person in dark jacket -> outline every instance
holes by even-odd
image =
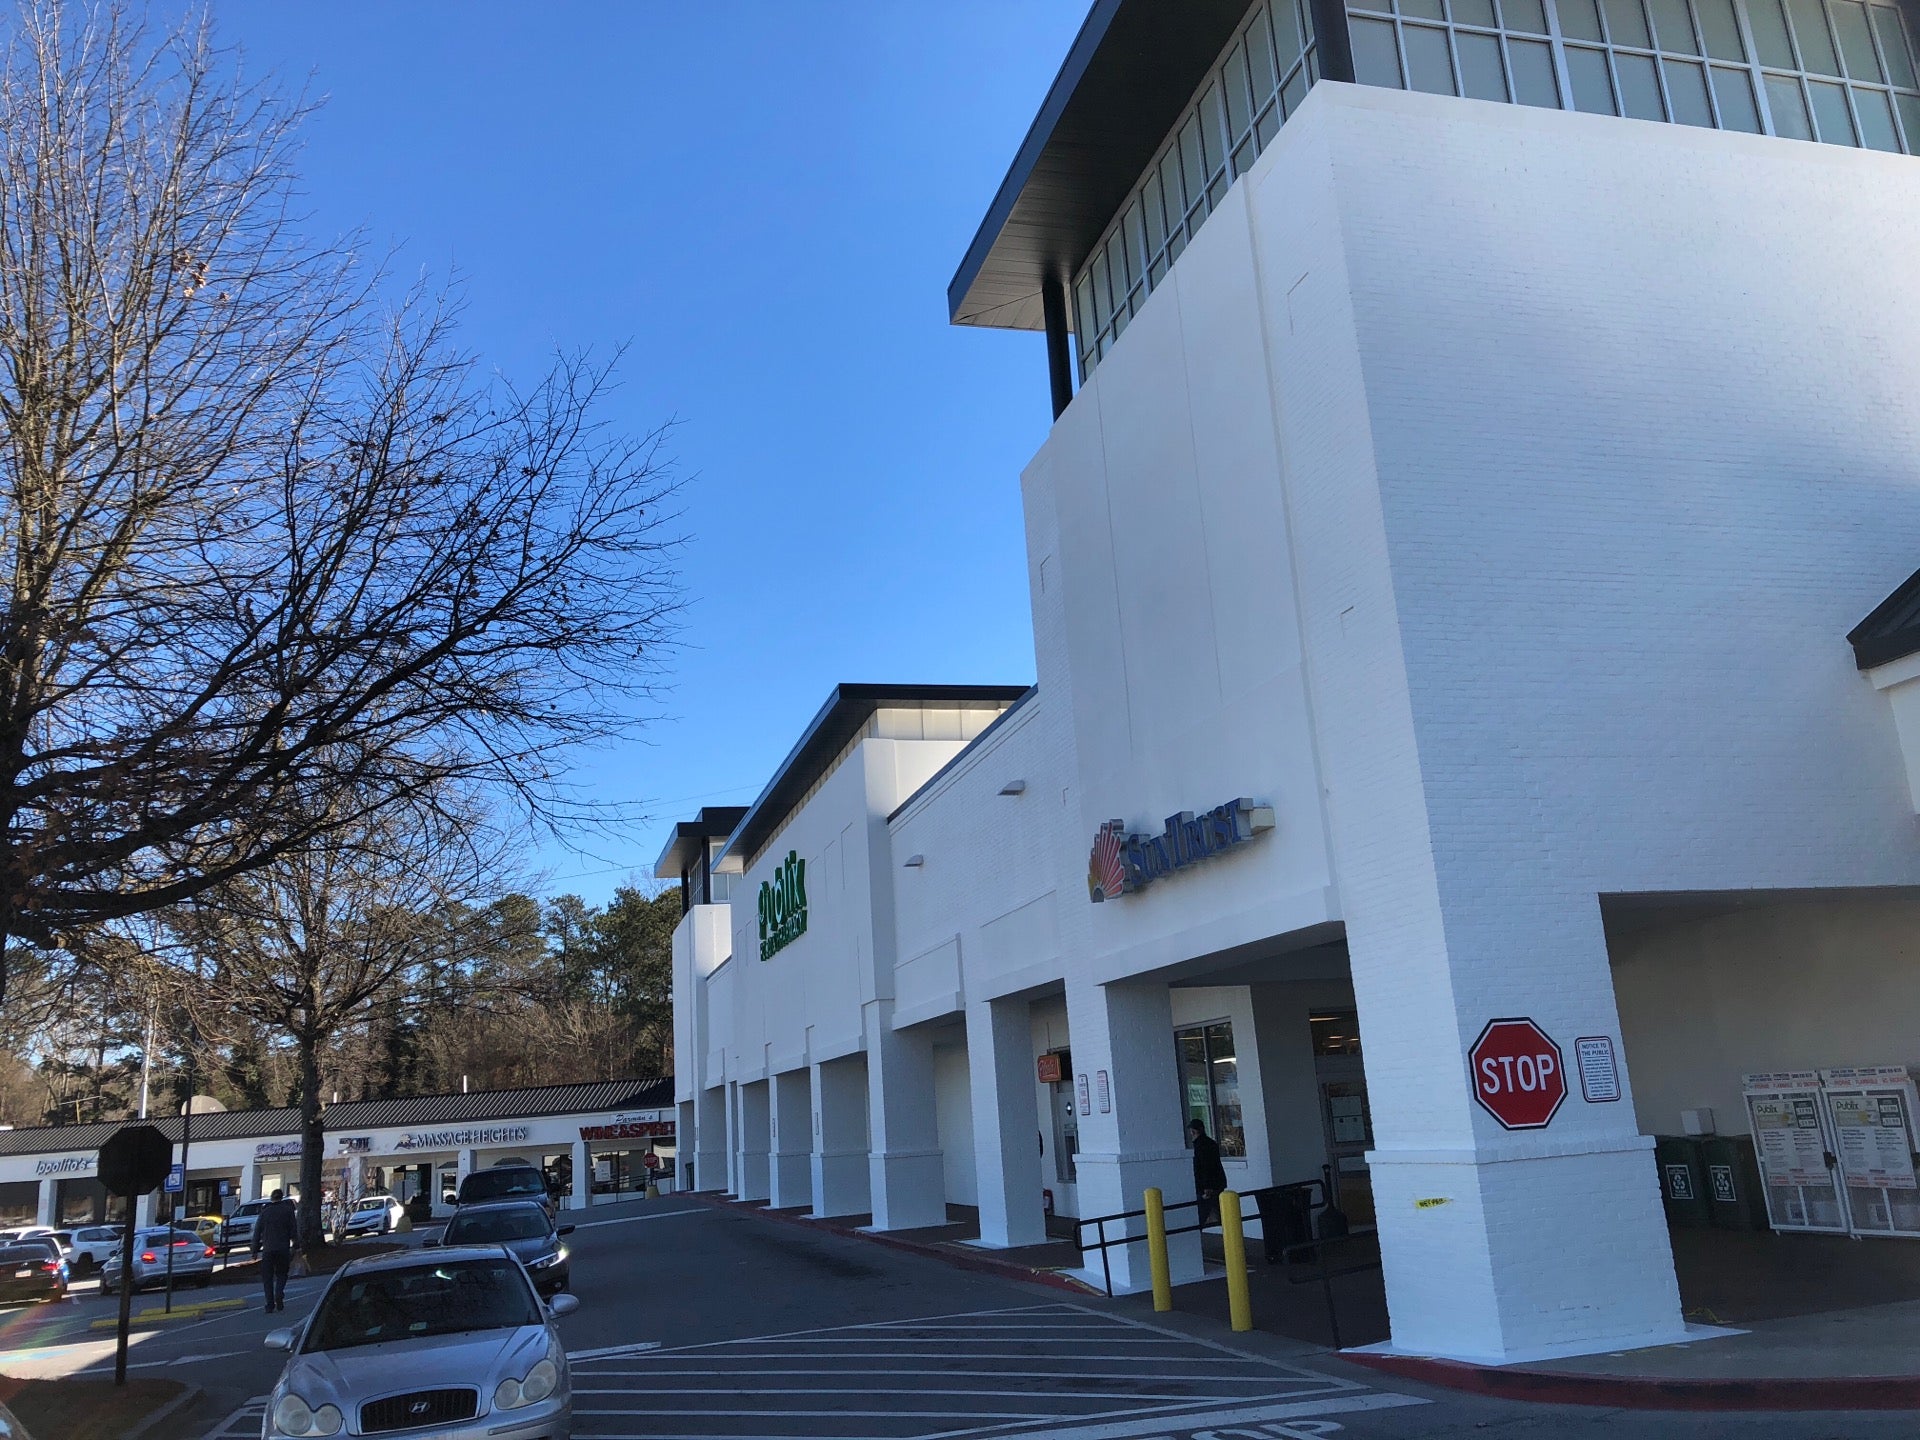
[[[1198,1205],[1199,1224],[1206,1225],[1217,1215],[1217,1198],[1228,1186],[1218,1143],[1209,1136],[1202,1121],[1195,1119],[1189,1125],[1195,1188]]]
[[[283,1190],[276,1188],[258,1217],[252,1236],[251,1251],[259,1259],[267,1312],[285,1311],[284,1294],[297,1234],[298,1216],[295,1204],[286,1199]]]

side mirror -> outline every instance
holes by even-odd
[[[422,1248],[436,1248],[440,1246],[442,1242],[439,1238],[427,1238],[422,1243]]]
[[[562,1292],[553,1296],[549,1301],[547,1307],[550,1314],[555,1318],[561,1318],[577,1311],[580,1305],[579,1298],[570,1293]]]
[[[576,1226],[572,1224],[566,1224],[558,1227],[556,1233],[561,1236],[565,1236],[575,1232]]]
[[[294,1347],[296,1336],[296,1330],[290,1327],[268,1331],[264,1338],[265,1347],[269,1349],[290,1352]]]

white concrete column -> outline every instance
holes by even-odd
[[[258,1162],[254,1159],[248,1158],[242,1162],[238,1189],[235,1199],[235,1209],[240,1203],[258,1198],[259,1180]]]
[[[871,1147],[869,1161],[872,1228],[878,1230],[922,1228],[947,1224],[942,1152],[939,1144],[931,1041],[911,1030],[896,1031],[891,1027],[892,1001],[875,1001],[865,1007]]]
[[[56,1226],[57,1195],[59,1181],[57,1177],[43,1177],[39,1184],[36,1224],[49,1227]]]
[[[148,1192],[135,1198],[135,1220],[136,1228],[145,1228],[153,1225],[158,1196],[156,1192]]]
[[[869,1151],[867,1133],[867,1087],[864,1056],[852,1056],[811,1066],[814,1143],[811,1160],[815,1217],[868,1214],[870,1203]]]
[[[773,1208],[812,1207],[811,1164],[811,1088],[809,1071],[803,1069],[779,1073],[771,1078],[771,1132],[770,1203]]]
[[[456,1150],[455,1155],[456,1179],[456,1197],[460,1185],[464,1183],[465,1179],[478,1168],[476,1150],[469,1148]]]
[[[741,1084],[741,1141],[738,1153],[739,1185],[735,1193],[740,1200],[768,1200],[770,1196],[771,1100],[769,1081],[763,1080]]]
[[[590,1145],[585,1140],[577,1140],[571,1143],[572,1179],[569,1207],[581,1210],[589,1209],[592,1201],[593,1159]]]
[[[1168,986],[1160,983],[1070,984],[1067,993],[1076,1101],[1084,1082],[1090,1102],[1080,1117],[1077,1192],[1082,1219],[1140,1209],[1147,1187],[1158,1186],[1169,1203],[1195,1199],[1191,1155],[1186,1146]],[[1108,1255],[1116,1294],[1142,1290],[1150,1285],[1145,1245],[1111,1248]],[[1174,1284],[1200,1279],[1204,1271],[1198,1234],[1172,1236],[1169,1247]],[[1110,1109],[1103,1113],[1097,1103],[1097,1072],[1108,1072]],[[1175,1211],[1171,1224],[1190,1223],[1193,1210]],[[1099,1256],[1089,1256],[1090,1267],[1098,1273]],[[1109,1237],[1118,1232],[1119,1225],[1107,1226]]]
[[[742,1087],[738,1082],[729,1082],[726,1087],[726,1136],[728,1163],[727,1193],[736,1198],[740,1197],[744,1164],[744,1137]]]
[[[725,1086],[716,1086],[699,1090],[694,1103],[694,1130],[682,1143],[682,1153],[692,1156],[694,1186],[703,1191],[720,1191],[728,1187],[729,1149],[727,1141],[727,1098]]]
[[[1035,1058],[1029,1002],[1009,999],[968,1005],[966,1023],[981,1245],[1007,1248],[1046,1242],[1041,1159],[1038,1142],[1039,1120],[1035,1098]]]

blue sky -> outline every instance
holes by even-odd
[[[683,574],[690,607],[670,689],[643,742],[584,759],[579,776],[607,798],[644,803],[651,820],[621,835],[584,837],[587,854],[547,848],[548,888],[602,900],[632,873],[648,871],[669,826],[704,804],[748,803],[837,681],[1027,682],[1033,675],[1017,476],[1049,426],[1043,341],[1037,336],[947,326],[944,289],[1086,11],[1086,0],[718,0],[604,4],[477,0],[215,0],[219,33],[247,58],[327,102],[307,128],[302,174],[315,224],[328,231],[364,227],[377,246],[397,245],[396,276],[459,273],[465,290],[468,345],[509,376],[534,373],[556,347],[630,348],[608,418],[637,431],[676,417],[675,457],[685,474]]]

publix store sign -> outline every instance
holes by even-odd
[[[1146,888],[1149,883],[1246,844],[1275,826],[1274,809],[1242,796],[1203,813],[1183,812],[1167,818],[1160,834],[1129,832],[1121,819],[1110,820],[1099,826],[1091,853],[1088,881],[1091,901],[1098,903]]]
[[[807,926],[807,902],[805,888],[805,862],[791,849],[771,879],[762,883],[758,898],[758,915],[760,958],[765,961],[805,933]]]

